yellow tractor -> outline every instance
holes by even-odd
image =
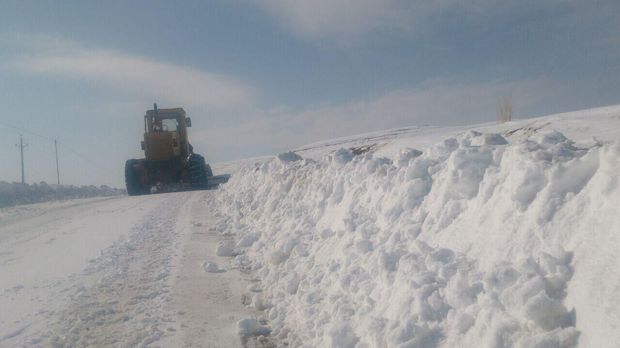
[[[125,166],[125,178],[128,195],[139,195],[157,192],[163,192],[210,188],[228,180],[227,175],[214,177],[210,166],[206,164],[203,156],[196,154],[188,140],[187,128],[191,126],[191,120],[182,108],[159,109],[155,103],[153,110],[147,110],[144,119],[144,140],[141,144],[145,154],[145,158],[127,160]]]

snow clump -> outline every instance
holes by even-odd
[[[262,326],[258,320],[254,318],[244,318],[239,321],[237,325],[238,325],[238,332],[241,337],[265,335],[267,335],[270,333],[270,329],[268,327]]]
[[[229,257],[234,255],[235,244],[235,240],[226,239],[228,240],[223,240],[218,242],[216,246],[216,255],[218,256]]]
[[[206,273],[221,273],[226,271],[226,270],[220,267],[217,263],[213,262],[207,260],[202,263],[202,266]]]
[[[303,158],[299,155],[292,151],[289,151],[289,152],[278,154],[277,158],[281,161],[284,162],[293,162],[302,160]]]

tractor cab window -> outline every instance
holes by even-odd
[[[162,131],[178,131],[178,123],[176,119],[163,119],[162,122]]]

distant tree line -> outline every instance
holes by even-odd
[[[105,185],[97,186],[50,185],[45,182],[31,184],[11,183],[0,181],[0,208],[17,205],[69,199],[121,195],[126,194],[125,190],[110,187]]]

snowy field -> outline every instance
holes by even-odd
[[[489,124],[467,127],[409,127],[314,143],[278,156],[249,159],[214,166],[216,173],[233,173],[231,181],[219,190],[132,197],[106,197],[0,208],[0,347],[150,346],[155,347],[546,347],[617,347],[620,341],[620,218],[617,213],[620,202],[620,105],[500,124]]]
[[[78,198],[101,197],[122,195],[126,194],[125,190],[113,188],[104,185],[99,187],[93,186],[54,185],[50,185],[44,182],[31,184],[11,183],[0,181],[0,208],[11,206],[61,200],[65,200]]]

